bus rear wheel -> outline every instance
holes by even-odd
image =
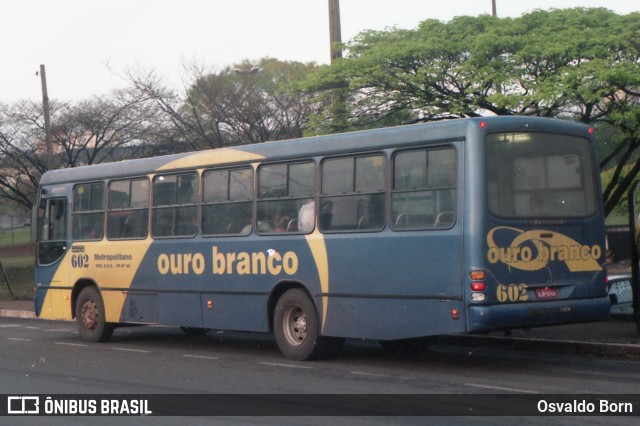
[[[281,296],[276,305],[274,315],[274,330],[278,347],[286,358],[299,361],[312,359],[332,354],[340,349],[345,339],[320,336],[320,326],[315,306],[309,296],[302,289],[292,289],[287,291]]]
[[[99,292],[94,286],[82,289],[76,302],[76,322],[80,336],[83,340],[93,342],[105,342],[110,338],[115,328],[114,324],[106,322],[104,303]]]

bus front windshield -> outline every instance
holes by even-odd
[[[510,132],[487,135],[486,143],[487,198],[489,209],[493,215],[504,218],[557,218],[586,217],[596,212],[596,185],[591,147],[588,139],[569,135],[527,132]]]

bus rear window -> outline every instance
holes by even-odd
[[[512,132],[487,135],[486,147],[487,193],[489,210],[494,215],[507,218],[574,217],[583,217],[593,214],[597,210],[595,179],[591,146],[588,139],[566,135],[543,133]]]

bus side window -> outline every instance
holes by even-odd
[[[245,235],[251,232],[253,188],[253,169],[246,167],[235,169],[206,170],[202,177],[203,193],[201,227],[203,235]]]
[[[104,186],[103,182],[77,184],[74,188],[73,194],[72,229],[72,238],[75,240],[101,240],[104,235]]]
[[[39,218],[40,223],[39,226],[40,231],[38,249],[38,260],[40,264],[50,264],[55,262],[63,256],[67,246],[67,240],[66,199],[62,198],[55,198],[44,201],[43,210],[41,209],[42,214]]]
[[[152,233],[153,237],[191,237],[196,235],[198,228],[198,174],[194,172],[156,176],[153,181],[153,190]]]
[[[64,199],[53,199],[50,203],[50,212],[49,221],[50,225],[49,230],[50,236],[49,240],[54,241],[66,240],[66,210],[65,206],[66,204]]]
[[[258,173],[259,185],[259,198],[257,206],[257,220],[256,229],[259,234],[282,233],[311,233],[315,227],[315,179],[316,171],[315,162],[305,161],[288,164],[272,164],[261,166]]]
[[[409,229],[445,229],[453,226],[456,219],[456,184],[457,168],[455,150],[451,148],[433,148],[398,152],[393,158],[393,187],[391,201],[392,220],[391,227],[396,230]]]
[[[329,159],[325,160],[322,165],[322,181],[320,205],[320,226],[322,231],[351,231],[355,230],[370,231],[380,230],[384,227],[385,219],[385,157],[381,155],[366,155],[366,156]]]
[[[131,179],[110,182],[108,191],[107,236],[110,239],[137,238],[146,238],[148,231],[148,225],[149,187],[147,178]]]

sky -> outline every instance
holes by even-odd
[[[81,101],[97,95],[106,95],[112,90],[128,86],[123,76],[129,71],[154,71],[168,86],[180,89],[190,80],[185,65],[198,64],[213,72],[238,63],[245,59],[256,61],[268,57],[284,60],[328,64],[330,58],[329,45],[328,0],[0,0],[0,103],[10,104],[21,99],[38,101],[42,99],[41,79],[36,74],[42,63],[46,66],[48,98],[63,101]],[[491,13],[491,0],[340,0],[342,40],[346,43],[363,30],[397,28],[414,29],[422,20],[435,19],[447,22],[459,15],[474,16]],[[640,5],[633,0],[496,0],[498,17],[517,17],[534,9],[581,7],[604,7],[620,14],[640,11]]]

